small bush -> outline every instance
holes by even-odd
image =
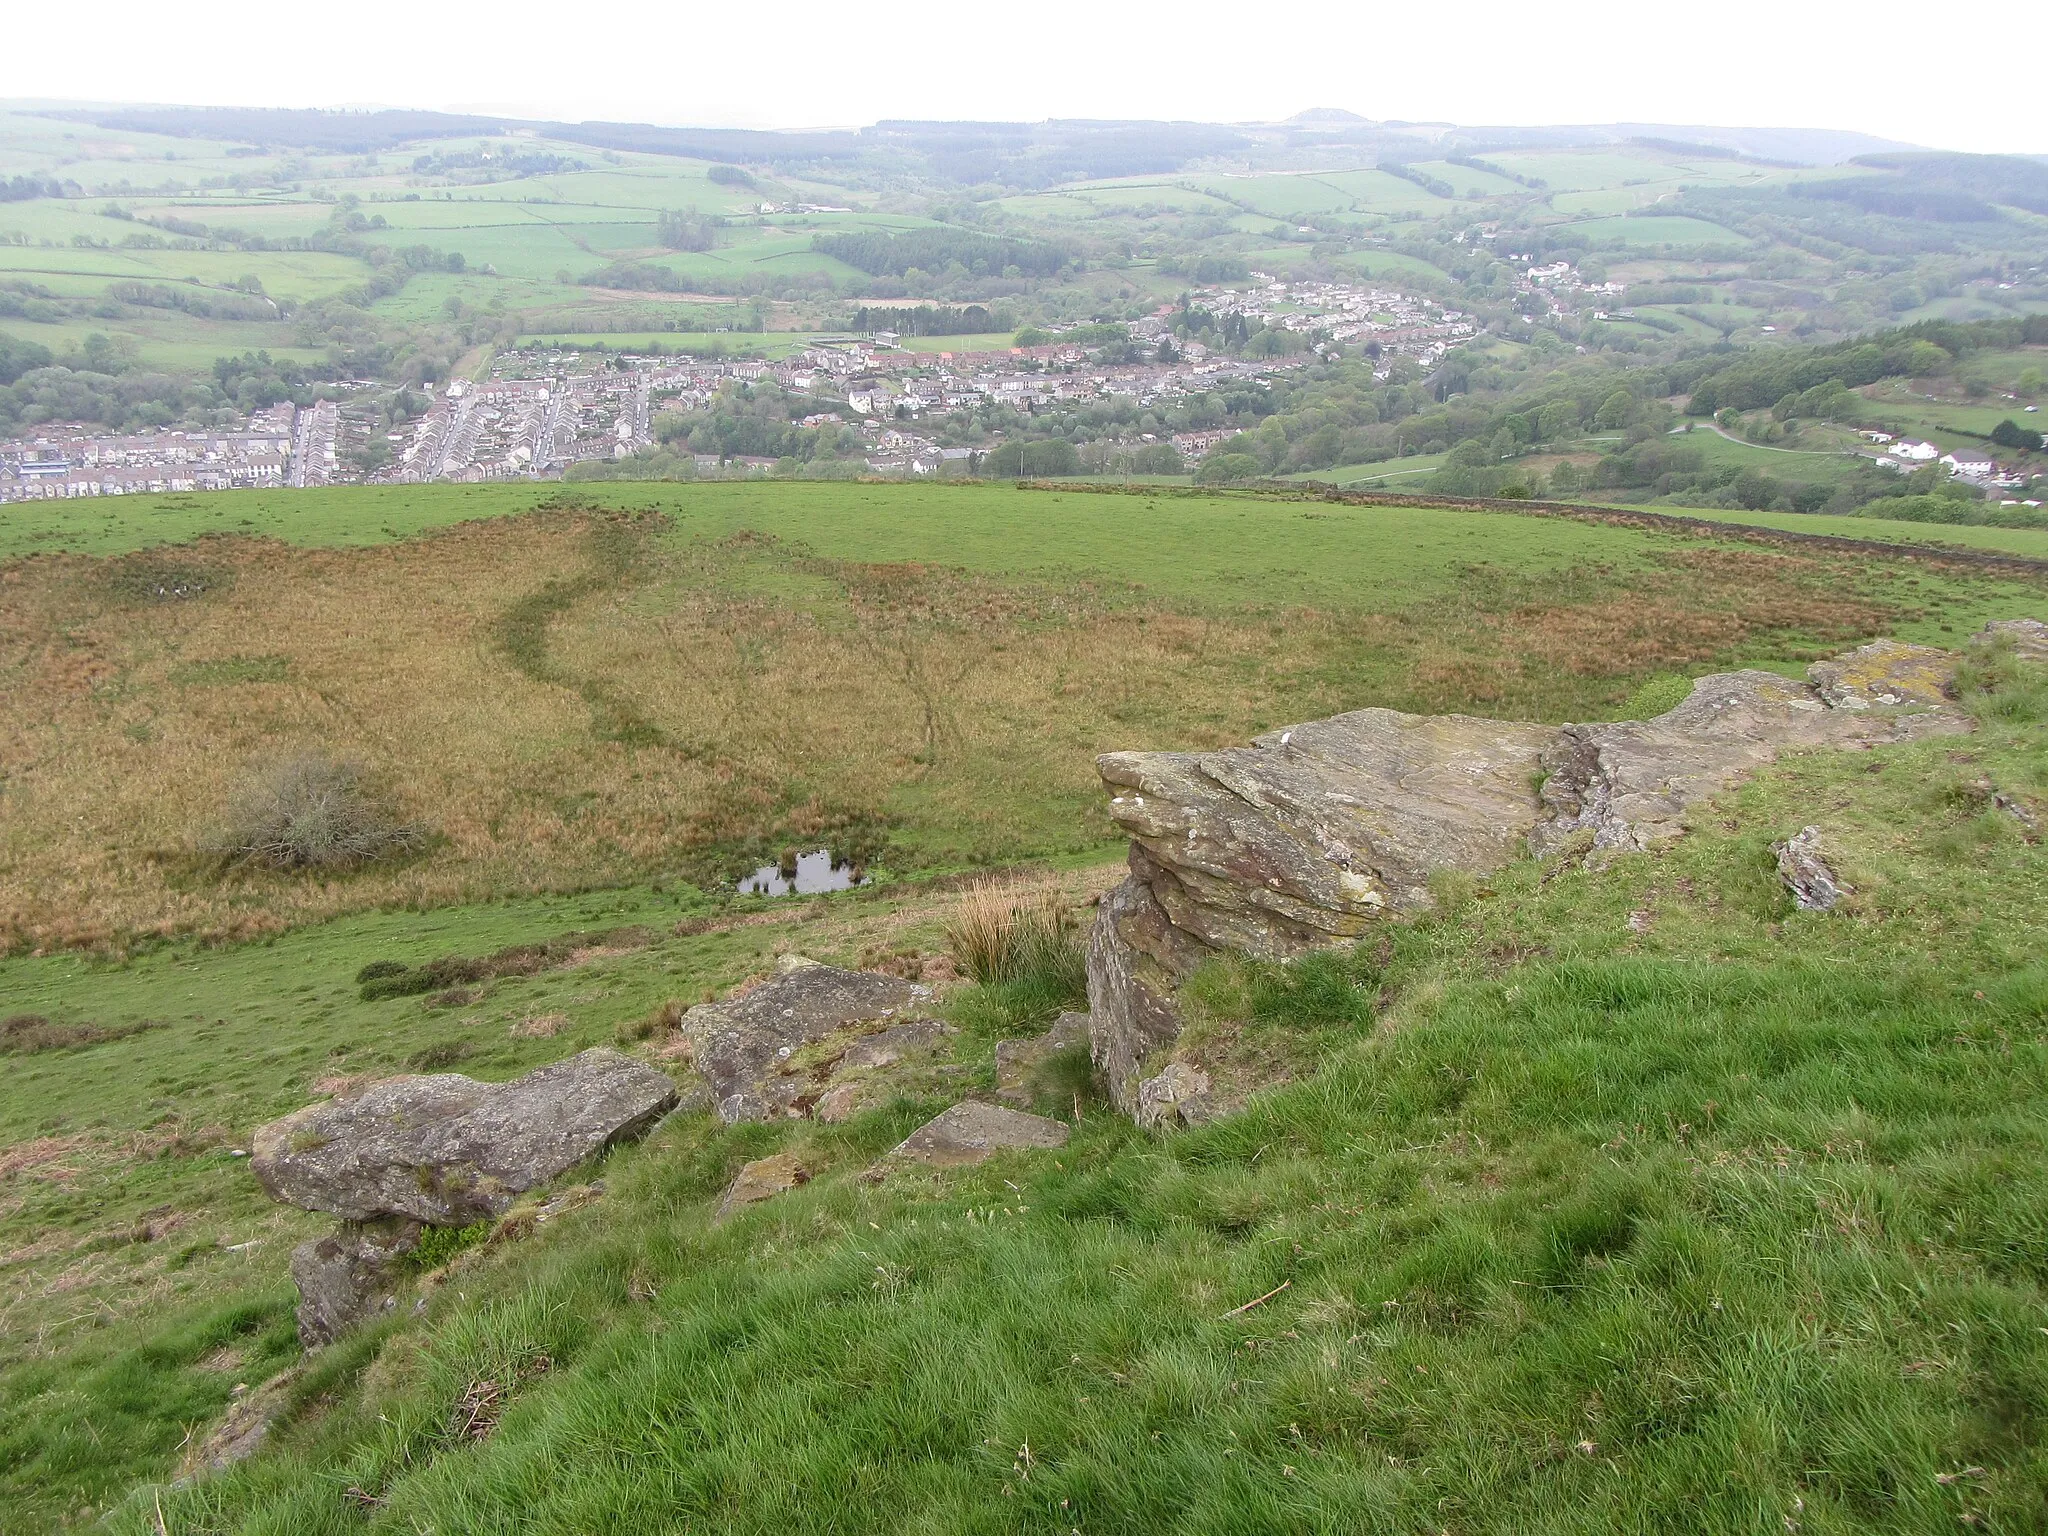
[[[404,974],[409,968],[405,963],[386,959],[371,962],[362,967],[355,976],[355,981],[359,985]]]
[[[123,1038],[158,1026],[153,1020],[122,1026],[107,1026],[89,1023],[59,1024],[36,1014],[17,1014],[0,1021],[0,1054],[32,1054],[44,1051],[70,1049]]]
[[[208,849],[240,861],[284,869],[334,869],[352,867],[421,845],[422,830],[393,820],[376,805],[364,787],[362,766],[311,751],[251,774],[230,798],[222,826],[207,840]]]
[[[436,1043],[422,1048],[406,1058],[406,1066],[418,1071],[433,1071],[450,1066],[465,1059],[474,1053],[474,1045],[466,1040],[456,1039]]]

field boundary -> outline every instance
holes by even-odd
[[[1080,484],[1053,480],[1019,481],[1018,489],[1112,494],[1196,496],[1238,495],[1256,499],[1410,508],[1485,511],[1560,518],[1612,526],[1744,540],[1749,542],[1892,556],[1927,562],[2048,576],[2048,559],[1996,551],[1962,549],[1948,545],[1898,543],[1830,534],[1806,533],[1681,515],[1546,500],[1412,495],[1394,492],[1364,492],[1325,487],[1310,490],[1305,483],[1263,481],[1236,488],[1177,487],[1156,485]]]

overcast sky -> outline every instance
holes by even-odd
[[[1483,124],[1655,123],[1846,128],[1946,149],[2048,152],[2048,120],[2037,88],[1997,80],[1997,45],[1974,33],[1946,33],[1939,13],[1891,0],[1728,0],[1696,6],[1587,0],[1559,5],[1479,0],[1388,6],[1369,0],[1160,5],[1098,0],[1033,0],[996,4],[624,1],[585,5],[354,0],[245,9],[116,0],[70,5],[22,2],[6,22],[7,52],[20,66],[1,89],[47,98],[273,106],[385,105],[683,124],[776,127],[861,125],[885,117],[1029,120],[1064,117],[1271,121],[1320,105],[1373,117]]]

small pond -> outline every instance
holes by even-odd
[[[835,859],[829,848],[796,854],[792,864],[760,866],[753,874],[738,882],[738,894],[776,897],[788,895],[814,895],[844,890],[867,883],[868,877],[852,863]]]

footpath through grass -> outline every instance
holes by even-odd
[[[230,1475],[132,1496],[110,1524],[130,1536],[215,1532],[1482,1532],[1674,1530],[1752,1533],[2038,1529],[2048,1514],[2048,1147],[2048,854],[2000,793],[2038,819],[2048,808],[2048,684],[2008,667],[1970,695],[1979,733],[1870,753],[1797,756],[1703,811],[1680,844],[1594,874],[1521,864],[1482,886],[1444,887],[1438,917],[1287,971],[1226,964],[1197,979],[1208,1024],[1297,1069],[1238,1116],[1180,1136],[1146,1136],[1110,1115],[1085,1114],[1067,1148],[956,1172],[858,1176],[936,1101],[903,1102],[841,1125],[721,1126],[681,1116],[609,1162],[605,1200],[526,1239],[458,1257],[421,1318],[386,1323],[313,1361],[278,1443]],[[18,1404],[9,1452],[66,1415],[75,1440],[158,1391],[142,1344]],[[1770,842],[1812,822],[1856,895],[1834,914],[1795,914],[1774,872]],[[804,1188],[720,1226],[709,1212],[740,1160],[795,1147],[821,1172]],[[276,1361],[282,1245],[270,1251],[256,1336]],[[100,1075],[147,1034],[64,1057],[79,1075]],[[209,1337],[189,1329],[157,1347],[189,1354]]]

